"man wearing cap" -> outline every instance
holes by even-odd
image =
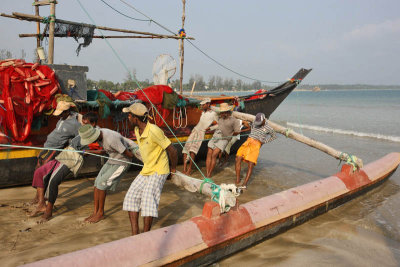
[[[248,171],[242,186],[246,188],[249,180],[252,173],[253,168],[257,163],[260,148],[263,144],[268,143],[276,139],[275,131],[269,126],[264,114],[262,113],[257,113],[254,121],[251,127],[251,132],[248,138],[245,143],[243,143],[237,152],[235,169],[236,171],[236,184],[240,184],[240,179],[241,163],[244,159],[248,164]],[[271,136],[267,139],[268,134]]]
[[[136,103],[122,110],[127,113],[130,122],[134,127],[135,134],[144,165],[140,173],[134,180],[125,196],[123,206],[123,210],[129,211],[128,212],[131,225],[132,235],[139,234],[138,216],[140,211],[144,221],[144,225],[143,232],[150,231],[153,219],[153,217],[158,217],[158,208],[161,192],[166,179],[172,173],[176,172],[177,158],[177,153],[170,140],[166,137],[161,129],[155,125],[148,122],[148,110],[142,103]]]
[[[75,111],[77,111],[76,106],[73,102],[59,101],[57,105],[56,110],[53,112],[53,116],[60,116],[60,120],[57,122],[56,127],[47,137],[46,141],[44,144],[44,148],[51,148],[62,149],[66,147],[71,139],[78,135],[78,130],[81,125],[79,121],[79,114]],[[36,168],[40,167],[54,158],[59,152],[52,150],[43,150],[38,156],[38,162]]]
[[[211,99],[207,98],[200,102],[202,113],[199,121],[197,125],[193,129],[187,140],[182,152],[183,154],[184,169],[183,170],[185,174],[190,175],[192,168],[192,164],[200,148],[205,135],[206,130],[208,129],[213,122],[219,120],[216,112],[210,109]],[[187,156],[190,152],[190,157]],[[189,161],[189,165],[187,164]]]
[[[85,221],[92,223],[96,223],[104,218],[104,207],[107,190],[114,191],[123,175],[128,169],[130,165],[129,163],[134,155],[130,150],[131,147],[135,146],[134,142],[124,137],[116,131],[104,128],[95,128],[88,124],[82,126],[79,130],[79,134],[81,138],[81,145],[85,146],[95,142],[97,142],[109,156],[108,161],[103,166],[97,176],[94,185],[94,209],[93,214],[86,218]]]
[[[216,164],[217,158],[221,151],[223,151],[228,144],[232,137],[240,133],[241,125],[240,120],[236,119],[232,115],[233,106],[231,106],[226,103],[221,103],[219,107],[215,109],[219,116],[217,123],[219,125],[210,128],[217,128],[212,138],[208,143],[208,150],[207,154],[206,163],[207,177],[210,178]]]

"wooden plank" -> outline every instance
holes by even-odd
[[[109,36],[105,35],[106,36],[95,35],[91,38],[100,39],[114,39],[112,38],[119,39],[117,38],[124,39],[134,38],[145,39],[168,39],[168,37],[160,36],[148,36],[134,35],[130,36],[118,35],[112,36],[114,35]],[[47,37],[50,35],[48,34],[39,34],[41,35],[35,34],[19,34],[20,39],[21,38],[38,37]],[[63,38],[70,37],[74,37],[73,35],[59,34],[55,34],[54,37],[59,37]]]
[[[167,35],[145,32],[130,30],[114,28],[99,26],[83,23],[81,23],[70,21],[60,19],[56,19],[56,22],[61,23],[80,26],[78,25],[80,25],[88,27],[93,27],[96,29],[111,31],[121,32],[126,33],[130,33],[146,35],[153,36],[158,36],[166,38],[175,39],[181,39],[183,38],[177,35]],[[17,12],[13,12],[13,15],[9,15],[1,12],[0,16],[12,18],[22,20],[31,21],[42,22],[43,18],[44,17],[27,14]],[[186,37],[186,39],[195,40],[193,37]]]
[[[46,1],[37,1],[32,4],[32,5],[36,7],[50,5],[51,3],[58,4],[58,2],[54,0],[50,0]]]

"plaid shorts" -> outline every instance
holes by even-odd
[[[156,173],[148,176],[144,176],[139,174],[132,183],[128,191],[125,196],[123,204],[123,210],[137,212],[141,211],[141,217],[149,216],[154,217],[158,217],[158,207],[160,199],[161,192],[166,179],[168,176],[168,174],[159,175]]]

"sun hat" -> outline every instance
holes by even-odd
[[[202,105],[209,103],[211,103],[211,99],[210,98],[206,98],[204,99],[199,103]]]
[[[146,115],[147,112],[148,114],[148,110],[146,106],[140,103],[135,103],[127,107],[126,107],[121,110],[125,113],[131,113],[138,116],[142,116]]]
[[[54,116],[58,116],[64,111],[68,110],[72,107],[76,107],[76,105],[72,102],[63,101],[59,101],[57,105],[56,109],[53,114]]]
[[[215,111],[219,113],[225,112],[232,111],[234,107],[231,105],[226,104],[228,103],[221,103],[220,106],[215,108]]]
[[[98,138],[100,134],[100,130],[97,128],[93,128],[93,126],[89,124],[87,124],[82,126],[81,126],[78,131],[81,138],[81,145],[84,146],[92,143],[96,141]]]
[[[264,120],[265,120],[265,114],[263,113],[257,113],[255,117],[254,124],[256,126],[260,126],[262,125]]]

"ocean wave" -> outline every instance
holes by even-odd
[[[323,132],[350,135],[361,137],[375,138],[377,139],[390,141],[395,142],[400,142],[400,136],[390,136],[382,134],[368,133],[340,129],[330,128],[320,126],[301,124],[289,122],[287,122],[287,126],[289,126],[299,128],[306,129]]]

